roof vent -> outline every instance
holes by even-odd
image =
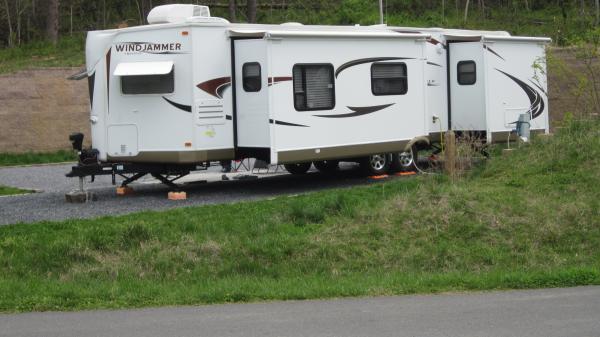
[[[183,4],[176,4],[172,5],[165,5],[154,7],[148,15],[147,19],[149,24],[178,23],[182,23],[191,17],[210,17],[210,11],[208,6],[204,6]]]

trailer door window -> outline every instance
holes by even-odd
[[[143,75],[121,76],[121,85],[122,93],[134,95],[139,94],[166,94],[174,92],[174,72],[172,69],[169,73],[161,75]]]
[[[246,92],[257,92],[261,90],[261,68],[260,64],[256,62],[250,63],[245,63],[242,68],[243,78],[243,87]]]
[[[293,80],[294,102],[295,109],[299,111],[322,110],[329,110],[334,108],[335,104],[334,71],[332,64],[298,64],[293,66]]]
[[[472,85],[476,83],[476,65],[474,61],[459,61],[457,67],[458,84],[462,85]]]
[[[373,95],[379,96],[382,95],[403,95],[407,93],[408,86],[407,77],[407,67],[405,63],[373,63],[371,67],[371,87]]]

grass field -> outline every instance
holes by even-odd
[[[76,161],[77,157],[73,150],[60,150],[55,152],[38,152],[16,153],[0,153],[0,166],[10,166],[23,165],[40,164],[64,162],[69,162]]]
[[[0,74],[13,72],[23,69],[38,67],[63,67],[82,66],[84,63],[84,34],[80,34],[72,37],[61,37],[57,46],[45,41],[33,42],[14,48],[0,48]]]
[[[5,226],[0,229],[0,311],[65,310],[151,306],[279,299],[292,299],[514,288],[528,288],[600,284],[600,121],[572,121],[554,137],[538,140],[507,157],[494,157],[483,167],[457,182],[451,182],[442,176],[422,176],[349,189],[341,189],[262,201],[188,208],[95,219]]]
[[[0,196],[12,195],[19,194],[29,193],[32,192],[28,190],[24,190],[16,188],[4,186],[0,185]]]

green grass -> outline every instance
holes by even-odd
[[[381,295],[450,291],[569,286],[600,283],[600,159],[600,122],[571,122],[558,134],[547,140],[539,139],[508,157],[495,157],[467,178],[452,183],[442,176],[422,176],[349,189],[341,189],[262,201],[187,208],[94,219],[5,226],[0,231],[0,311],[67,310],[266,300]]]
[[[71,37],[62,37],[56,45],[43,41],[27,43],[19,47],[0,49],[0,74],[14,72],[19,70],[37,67],[68,67],[81,66],[85,63],[84,52],[84,42],[85,40],[83,34]]]
[[[77,157],[73,150],[60,150],[55,152],[38,152],[16,153],[0,153],[0,166],[11,166],[22,165],[41,164],[50,163],[69,162],[76,161]]]
[[[30,193],[31,191],[12,187],[4,186],[0,185],[0,196],[12,195],[19,194]]]

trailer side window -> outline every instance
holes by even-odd
[[[335,104],[334,71],[332,64],[296,64],[293,68],[293,81],[294,103],[295,109],[299,111],[322,110],[329,110],[334,108]]]
[[[174,70],[170,70],[172,71],[163,75],[145,75],[125,76],[121,76],[121,88],[123,94],[129,94],[133,95],[138,94],[166,94],[174,92]]]
[[[407,74],[407,67],[405,63],[373,63],[371,67],[371,87],[373,95],[379,96],[380,95],[402,95],[406,94],[408,89]]]
[[[261,67],[259,63],[255,62],[245,63],[242,68],[243,78],[243,85],[244,91],[249,92],[257,92],[261,90]]]
[[[472,85],[476,83],[476,65],[474,61],[459,61],[457,67],[458,84],[462,85]]]

